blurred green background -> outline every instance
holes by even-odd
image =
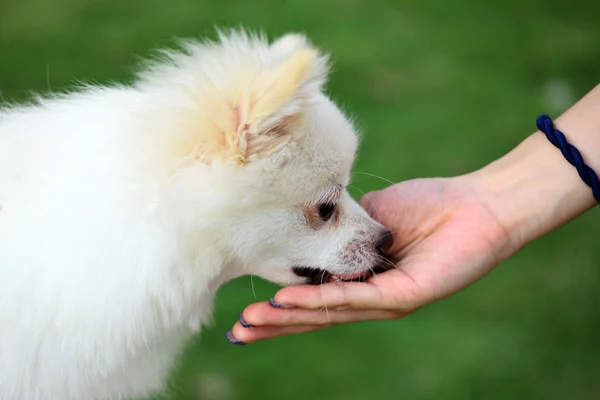
[[[329,87],[331,93],[357,120],[366,136],[356,169],[397,181],[423,176],[448,176],[474,170],[506,152],[535,129],[535,118],[543,111],[555,116],[600,81],[600,4],[597,0],[484,2],[477,0],[432,1],[428,0],[263,0],[259,1],[139,0],[0,0],[0,93],[5,101],[25,100],[32,91],[66,90],[76,79],[97,82],[128,81],[137,62],[157,47],[171,45],[175,37],[214,36],[213,26],[230,27],[241,25],[267,32],[271,37],[289,31],[305,31],[315,43],[331,51],[335,67]],[[342,326],[316,333],[279,339],[240,348],[229,345],[223,336],[245,306],[255,300],[249,278],[229,283],[218,295],[214,326],[204,332],[199,343],[191,345],[180,368],[175,372],[167,399],[429,399],[600,399],[600,285],[600,248],[597,210],[528,247],[473,287],[400,321]],[[353,185],[365,191],[384,187],[387,182],[359,174]],[[277,288],[254,278],[256,299],[267,300]]]

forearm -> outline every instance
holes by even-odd
[[[488,204],[510,236],[511,252],[516,251],[530,242],[552,231],[593,207],[596,203],[590,187],[583,182],[575,168],[563,157],[560,151],[540,132],[535,132],[508,154],[471,175],[475,186],[485,194]],[[585,161],[596,173],[600,173],[600,86],[598,86],[555,121],[555,127],[564,133],[568,141],[580,151]]]

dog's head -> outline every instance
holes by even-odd
[[[188,94],[180,98],[179,141],[170,147],[188,164],[178,173],[181,190],[190,193],[203,193],[200,218],[204,224],[218,224],[221,239],[214,239],[215,246],[226,246],[233,264],[241,273],[257,275],[281,285],[364,279],[381,267],[384,254],[392,239],[390,232],[372,219],[350,196],[346,190],[358,145],[358,136],[351,122],[323,92],[329,69],[327,57],[311,46],[302,35],[287,35],[270,44],[261,37],[235,34],[222,36],[219,44],[205,45],[189,44],[185,55],[170,54],[171,66],[149,72],[145,82],[158,81],[155,74],[165,77],[178,77],[170,84],[162,82],[160,87],[180,86]],[[177,68],[178,74],[169,73],[168,68]]]

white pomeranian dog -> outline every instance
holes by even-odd
[[[218,42],[185,42],[178,51],[163,51],[160,60],[147,64],[131,86],[83,87],[72,93],[38,100],[31,104],[7,107],[0,111],[0,400],[79,400],[138,398],[159,392],[184,346],[210,319],[213,297],[222,283],[250,273],[281,285],[334,282],[367,278],[380,263],[391,240],[390,232],[367,215],[345,190],[359,141],[353,125],[322,91],[329,71],[328,58],[301,35],[290,34],[270,43],[261,35],[234,32],[220,33]]]

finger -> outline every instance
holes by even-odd
[[[246,345],[257,341],[271,339],[278,337],[310,332],[312,331],[321,330],[331,326],[332,325],[302,326],[263,326],[250,329],[242,327],[242,325],[238,322],[237,322],[227,336],[230,343],[238,345]]]
[[[332,283],[315,286],[291,286],[284,288],[277,292],[274,298],[275,302],[283,305],[309,309],[319,309],[327,307],[330,311],[346,309],[365,310],[388,310],[403,311],[414,310],[422,305],[420,301],[422,296],[421,290],[414,280],[400,270],[396,269],[377,275],[365,283],[358,282]]]
[[[244,320],[244,325],[239,321],[234,325],[228,336],[231,343],[240,345],[247,344],[261,340],[271,339],[277,337],[314,331],[345,323],[359,322],[373,320],[390,320],[399,318],[403,315],[395,313],[373,310],[354,310],[334,311],[318,310],[320,311],[309,310],[290,309],[286,310],[277,310],[280,312],[273,314],[276,318],[270,317],[274,322],[280,324],[285,320],[289,326],[283,325],[273,325],[257,326],[248,327],[250,317],[243,316]],[[316,323],[314,325],[308,324],[311,320]],[[283,316],[288,313],[291,316]]]
[[[292,286],[284,288],[278,291],[274,297],[275,302],[282,305],[310,309],[319,309],[327,307],[329,310],[356,309],[378,309],[382,308],[379,304],[383,301],[381,293],[377,288],[368,283],[349,282],[351,283],[333,283],[316,286],[302,285],[304,286]]]
[[[327,308],[317,309],[319,310],[298,308],[284,309],[274,307],[267,302],[253,304],[247,307],[240,316],[240,321],[241,325],[250,328],[261,326],[307,326],[318,325],[339,324],[373,320],[385,320],[396,319],[404,315],[400,313],[384,310],[334,310]]]

